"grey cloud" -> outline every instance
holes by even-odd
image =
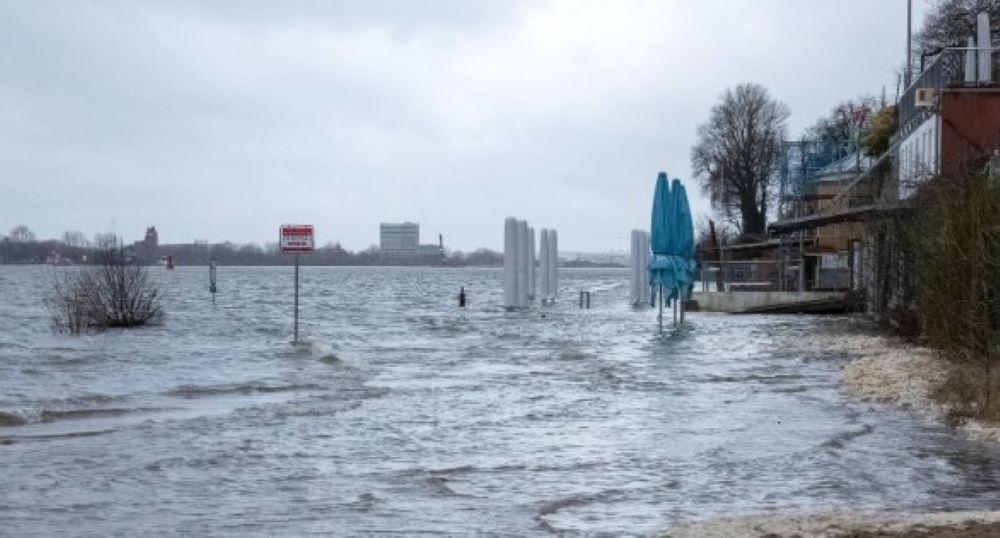
[[[840,98],[881,90],[901,56],[900,7],[887,2],[614,2],[451,2],[69,2],[65,3],[11,2],[0,5],[0,187],[0,231],[24,221],[44,237],[55,237],[65,229],[106,230],[113,220],[118,231],[138,236],[147,224],[157,224],[165,241],[216,240],[263,241],[284,221],[314,222],[322,241],[339,240],[352,249],[376,243],[379,220],[419,220],[426,235],[442,233],[454,248],[499,247],[504,215],[517,214],[560,228],[562,245],[573,250],[624,249],[629,229],[646,223],[653,179],[660,168],[686,180],[697,212],[708,209],[689,176],[688,152],[695,130],[722,89],[745,79],[761,82],[793,109],[792,131],[800,130]]]

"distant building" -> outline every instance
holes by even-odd
[[[383,256],[398,258],[412,258],[418,256],[419,250],[419,224],[410,222],[401,223],[381,223],[380,228],[380,251]]]
[[[440,245],[436,244],[424,244],[418,246],[418,256],[423,259],[430,258],[437,258],[443,256],[443,249]]]
[[[444,256],[443,238],[440,234],[438,244],[420,244],[419,237],[419,224],[410,222],[401,223],[381,223],[380,228],[380,252],[383,258],[389,262],[402,263],[435,264],[440,263]]]

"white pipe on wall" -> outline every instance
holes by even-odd
[[[975,48],[976,47],[974,37],[969,36],[967,40],[967,47],[964,68],[964,81],[967,83],[972,83],[976,82],[977,75],[976,74],[977,56]]]
[[[978,80],[981,82],[992,82],[992,48],[990,30],[990,22],[988,13],[984,11],[978,14],[977,19],[977,47],[979,55],[978,70]]]

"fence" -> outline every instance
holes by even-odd
[[[859,274],[852,275],[852,262],[848,253],[838,254],[810,254],[805,257],[811,259],[806,265],[807,277],[800,280],[802,265],[802,259],[790,259],[783,262],[779,260],[758,260],[707,262],[700,267],[695,285],[695,291],[708,292],[758,291],[798,291],[802,285],[808,290],[826,290],[839,291],[855,287],[860,280]]]
[[[904,138],[934,112],[931,106],[917,106],[916,98],[918,90],[931,90],[936,97],[943,88],[976,87],[982,85],[996,84],[1000,79],[998,72],[1000,57],[998,49],[948,48],[942,50],[905,90],[899,102],[899,111],[900,125],[897,137]]]

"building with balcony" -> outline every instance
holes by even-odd
[[[780,244],[781,271],[798,279],[792,289],[823,289],[831,286],[863,290],[870,301],[876,296],[881,308],[892,308],[892,289],[902,288],[897,283],[910,278],[900,252],[886,226],[915,211],[914,195],[923,183],[935,176],[960,176],[965,170],[980,168],[1000,154],[1000,51],[989,46],[989,21],[980,14],[978,37],[967,47],[942,49],[924,66],[896,103],[898,129],[885,153],[867,161],[857,155],[845,154],[839,164],[827,157],[829,149],[802,146],[788,149],[782,173],[778,220],[768,227],[770,239]]]

